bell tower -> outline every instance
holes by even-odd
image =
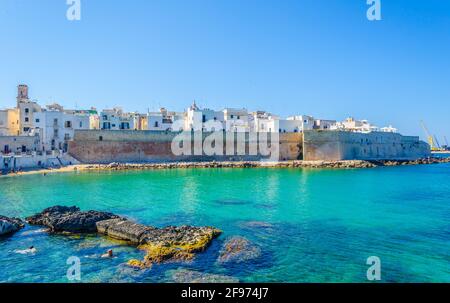
[[[28,92],[28,86],[23,84],[19,85],[18,86],[17,105],[17,107],[19,107],[19,103],[23,102],[27,102],[29,101]]]

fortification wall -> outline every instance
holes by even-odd
[[[232,133],[223,133],[223,149],[221,155],[209,155],[202,153],[195,152],[194,142],[192,139],[197,135],[203,143],[206,138],[210,137],[212,133],[184,133],[185,136],[189,136],[191,148],[187,155],[175,155],[172,150],[172,143],[174,139],[179,133],[155,131],[136,131],[121,130],[117,131],[109,130],[81,130],[75,132],[73,141],[69,142],[69,146],[68,151],[71,156],[83,163],[106,163],[119,162],[138,163],[172,161],[238,161],[242,160],[251,161],[265,159],[271,159],[259,150],[255,153],[250,152],[250,146],[258,146],[258,139],[247,133],[236,134],[245,138],[238,142],[244,142],[239,145],[236,137],[232,141],[228,141]],[[301,158],[302,154],[302,135],[298,133],[287,133],[285,134],[279,134],[279,157],[275,160],[295,160]],[[229,149],[231,144],[234,149],[234,153],[230,155]],[[268,134],[268,142],[271,142],[271,134]],[[238,152],[238,146],[240,146],[242,152]]]
[[[419,137],[405,136],[396,133],[374,132],[365,134],[360,133],[337,131],[305,131],[303,143],[303,156],[304,160],[324,160],[328,161],[349,160],[412,160],[427,157],[431,155],[429,145],[419,140]]]

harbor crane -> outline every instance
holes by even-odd
[[[423,130],[424,130],[427,137],[428,143],[430,145],[431,149],[431,151],[440,151],[441,149],[439,145],[439,143],[436,137],[437,136],[432,136],[424,122],[425,121],[421,121],[421,123]]]

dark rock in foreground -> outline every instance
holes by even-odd
[[[147,252],[143,261],[137,260],[131,260],[128,264],[135,267],[144,268],[150,267],[155,263],[182,261],[186,261],[191,260],[195,257],[195,253],[203,251],[207,248],[212,240],[221,234],[221,231],[212,227],[197,227],[189,226],[158,228],[142,225],[121,218],[97,222],[97,229],[99,233],[116,239],[128,241],[133,244],[138,245],[139,248]]]
[[[213,239],[220,235],[221,231],[212,227],[198,227],[188,226],[159,228],[147,226],[130,221],[124,218],[111,213],[94,211],[83,212],[77,207],[54,206],[46,209],[40,213],[26,219],[31,225],[41,225],[49,227],[51,232],[88,233],[92,233],[96,232],[118,240],[122,240],[136,246],[140,249],[146,251],[146,255],[143,261],[137,260],[131,260],[127,263],[133,267],[144,268],[152,267],[152,264],[171,261],[182,261],[191,260],[195,257],[195,253],[204,251],[209,245]]]
[[[239,283],[238,279],[233,277],[222,275],[205,273],[184,269],[177,269],[179,270],[170,271],[169,273],[173,282],[178,283]]]
[[[77,207],[54,206],[46,209],[40,213],[25,219],[30,225],[37,225],[49,227],[52,232],[86,233],[90,233],[97,232],[96,223],[100,221],[117,218],[120,217],[113,214],[105,212],[91,211],[83,212]]]
[[[148,232],[155,229],[155,228],[136,223],[122,218],[113,219],[101,221],[96,223],[98,233],[103,234],[115,239],[127,241],[138,246],[144,242],[143,240]]]
[[[226,242],[222,248],[219,255],[218,260],[219,263],[239,263],[251,260],[260,257],[261,253],[261,249],[257,246],[253,244],[247,239],[239,236],[235,236]]]
[[[15,218],[9,218],[4,216],[0,216],[0,236],[3,236],[12,234],[18,231],[24,227],[24,224],[22,220]]]

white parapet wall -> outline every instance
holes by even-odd
[[[38,153],[34,152],[32,153],[0,155],[0,171],[3,172],[26,170],[30,169],[59,167],[63,166],[79,164],[79,162],[68,154],[57,151],[52,151],[50,152]]]
[[[397,133],[376,132],[366,133],[361,133],[342,131],[305,131],[303,141],[303,159],[311,161],[320,160],[330,161],[349,160],[412,160],[431,156],[429,145],[414,136],[404,136]]]

